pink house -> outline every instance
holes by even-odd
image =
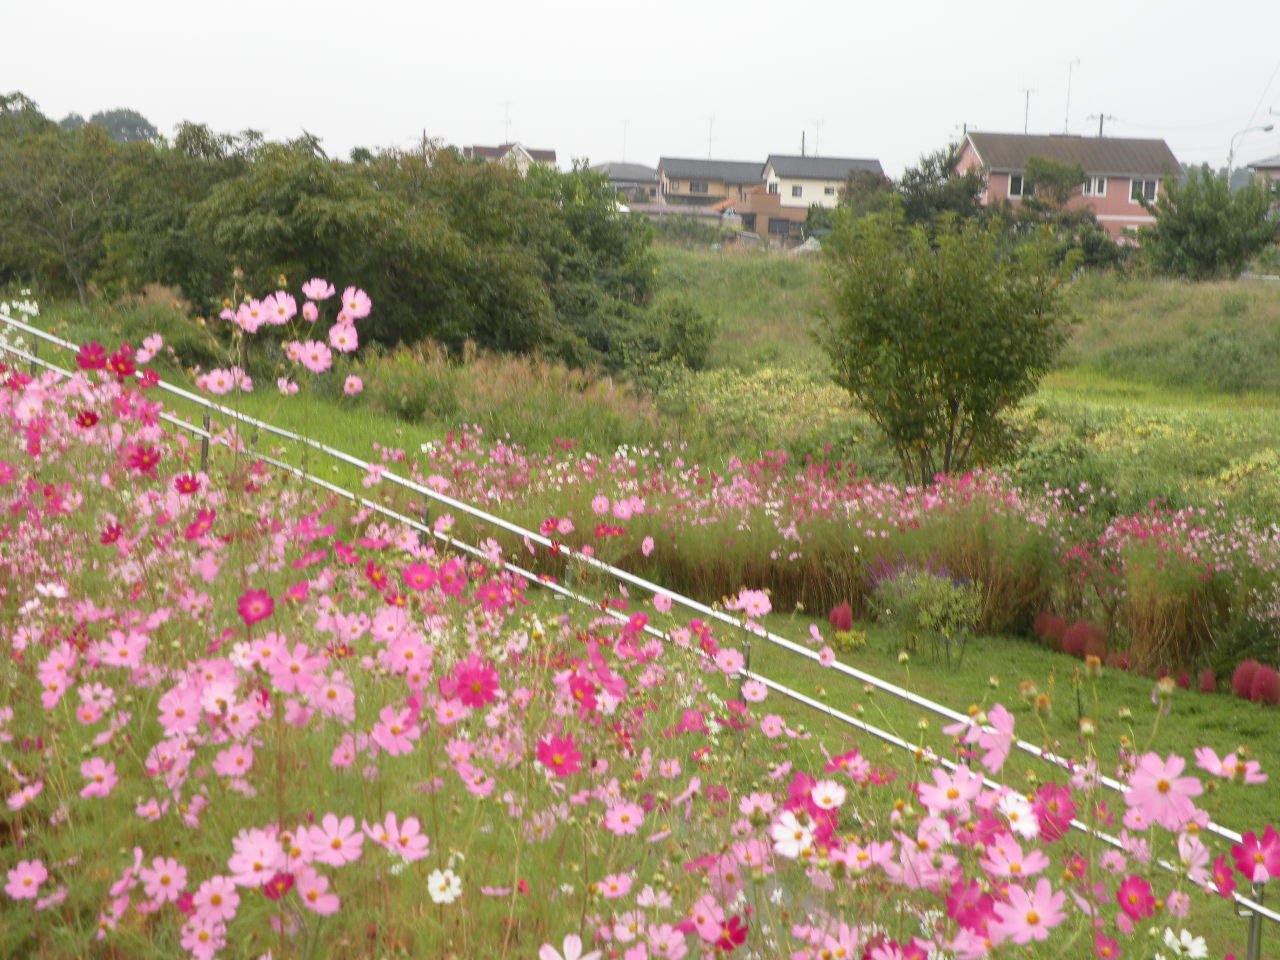
[[[1153,202],[1159,194],[1163,178],[1181,176],[1183,170],[1164,140],[1060,135],[1036,135],[970,132],[966,134],[957,167],[961,173],[978,169],[986,177],[986,188],[980,199],[984,206],[1006,200],[1017,207],[1034,189],[1024,178],[1028,159],[1038,157],[1069,164],[1079,163],[1086,173],[1086,181],[1077,189],[1066,204],[1069,209],[1091,208],[1099,223],[1116,239],[1155,222],[1141,201]]]

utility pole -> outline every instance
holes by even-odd
[[[1079,64],[1079,58],[1074,58],[1068,65],[1069,69],[1066,100],[1066,108],[1064,120],[1064,134],[1069,134],[1070,105],[1073,74],[1073,70],[1074,66]]]
[[[806,150],[805,131],[802,130],[801,149],[801,157],[806,157]]]
[[[712,159],[713,130],[714,128],[714,115],[708,117],[708,159]]]
[[[1103,113],[1090,115],[1086,119],[1092,120],[1097,118],[1098,122],[1098,130],[1097,137],[1103,138],[1104,120],[1114,120],[1118,119],[1114,115],[1110,115]]]
[[[1025,94],[1024,109],[1024,135],[1028,134],[1029,126],[1029,102],[1031,93],[1034,92],[1034,88],[1019,88]]]

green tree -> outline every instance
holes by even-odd
[[[855,216],[860,216],[886,209],[895,192],[893,182],[882,173],[868,170],[856,170],[849,173],[839,192],[839,204],[853,211]]]
[[[1049,158],[1034,156],[1028,159],[1025,170],[1024,193],[1028,184],[1032,189],[1032,196],[1024,201],[1024,206],[1047,206],[1059,211],[1065,206],[1075,190],[1085,182],[1086,176],[1083,166],[1078,163],[1067,163]]]
[[[33,272],[59,268],[74,286],[82,304],[88,305],[89,278],[102,256],[108,216],[113,200],[112,183],[119,150],[98,126],[89,125],[65,135],[51,124],[48,130],[16,138],[0,138],[0,237],[27,258]]]
[[[962,174],[956,171],[962,149],[959,143],[951,143],[945,148],[923,156],[917,165],[906,170],[898,185],[902,200],[902,211],[908,223],[927,224],[947,214],[966,219],[980,216],[984,212],[979,199],[986,184],[980,172],[972,170]]]
[[[827,244],[833,312],[826,317],[818,338],[832,362],[836,382],[846,388],[884,433],[910,480],[924,483],[940,472],[960,471],[998,455],[1009,438],[1004,414],[1033,390],[1065,342],[1066,329],[1061,287],[1074,265],[1074,257],[1057,269],[1053,264],[1053,239],[1047,231],[1005,254],[998,226],[944,216],[931,232],[922,225],[908,225],[897,207],[857,220],[841,210],[835,232]]]
[[[99,112],[90,116],[88,123],[99,126],[106,130],[110,138],[117,143],[129,143],[143,141],[154,141],[159,139],[159,134],[155,127],[142,115],[136,111],[124,108],[118,108],[112,110]]]
[[[1166,180],[1155,203],[1146,205],[1156,216],[1155,226],[1143,231],[1144,247],[1154,267],[1162,272],[1195,280],[1236,278],[1250,260],[1277,240],[1280,224],[1267,216],[1275,196],[1264,183],[1254,180],[1232,195],[1226,176],[1217,176],[1205,165],[1190,170],[1184,183]]]

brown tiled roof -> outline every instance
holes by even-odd
[[[1087,174],[1115,176],[1151,176],[1180,175],[1183,169],[1164,140],[1060,135],[1030,135],[971,132],[966,136],[985,168],[990,171],[1013,172],[1023,171],[1030,157],[1039,157],[1065,163],[1079,163]]]

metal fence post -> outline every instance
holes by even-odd
[[[204,434],[201,438],[200,451],[200,455],[201,471],[207,473],[211,428],[211,421],[210,416],[207,412],[203,414],[202,423]]]
[[[38,357],[40,340],[37,338],[31,338],[31,351],[32,359],[29,364],[29,372],[34,377],[37,371],[37,363],[35,358]]]
[[[1247,908],[1243,910],[1237,910],[1237,915],[1248,919],[1249,923],[1246,953],[1247,960],[1261,960],[1262,916],[1256,911]],[[1261,906],[1263,899],[1264,883],[1253,883],[1252,888],[1252,899]]]

